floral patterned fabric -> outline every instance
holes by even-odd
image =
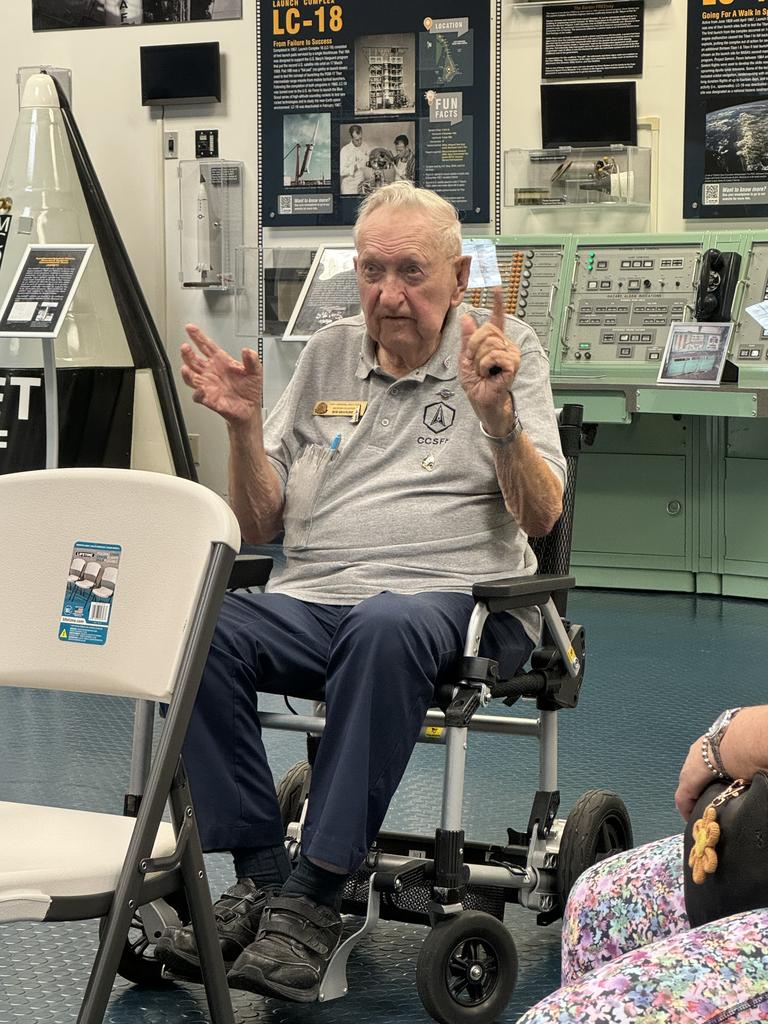
[[[578,880],[569,897],[563,924],[563,986],[519,1018],[518,1024],[748,1024],[768,1021],[768,910],[741,914],[691,930],[683,907],[682,836],[675,836],[620,854],[593,867]]]

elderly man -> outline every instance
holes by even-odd
[[[374,192],[361,206],[355,233],[362,314],[327,326],[311,338],[279,403],[263,427],[261,418],[262,370],[256,354],[247,348],[238,363],[193,326],[183,348],[182,375],[197,400],[226,418],[230,440],[230,497],[246,540],[261,544],[283,530],[287,565],[272,578],[265,594],[232,596],[224,603],[184,752],[205,847],[233,852],[237,882],[214,907],[231,985],[298,1001],[313,1001],[341,931],[340,906],[345,879],[363,862],[406,766],[437,683],[454,678],[473,604],[472,581],[536,571],[527,536],[549,532],[560,513],[564,472],[544,352],[530,327],[504,315],[500,296],[491,314],[462,305],[469,269],[454,208],[434,193],[397,181]],[[256,715],[258,690],[326,700],[326,726],[314,764],[300,859],[292,871],[283,845],[281,819]],[[480,654],[501,659],[503,671],[513,672],[527,659],[540,626],[534,614],[494,614],[486,625]],[[200,970],[192,929],[172,929],[158,942],[158,955],[173,972],[193,977]]]

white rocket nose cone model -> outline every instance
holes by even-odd
[[[28,244],[94,243],[95,248],[56,343],[60,416],[60,464],[133,466],[194,476],[194,469],[167,358],[66,98],[50,75],[31,75],[24,89],[18,120],[0,182],[0,302],[5,296]],[[0,472],[44,466],[44,414],[41,346],[32,340],[0,338]],[[19,403],[20,386],[11,386],[11,379],[25,380],[30,401]]]
[[[50,75],[44,74],[30,76],[25,86],[20,106],[21,109],[36,107],[50,107],[59,109],[60,105],[54,79]]]

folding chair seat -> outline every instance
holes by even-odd
[[[0,557],[27,550],[37,587],[19,592],[0,591],[0,685],[109,695],[168,704],[168,710],[137,817],[0,801],[0,921],[54,921],[107,918],[78,1019],[79,1024],[101,1023],[136,909],[184,889],[198,941],[213,1024],[232,1024],[232,1008],[217,936],[193,808],[180,753],[228,576],[241,539],[235,517],[222,500],[201,485],[166,475],[125,470],[79,469],[10,474],[0,477]],[[76,543],[109,545],[119,563],[119,576],[112,574],[112,609],[108,623],[93,625],[75,618],[65,600]],[[147,592],[152,570],[161,561],[167,567],[162,588]],[[171,823],[161,823],[166,803],[170,805]],[[79,499],[84,492],[95,496],[86,508]]]
[[[0,921],[44,920],[55,902],[88,894],[93,898],[113,892],[117,885],[136,819],[101,813],[19,803],[0,802]],[[162,822],[152,850],[151,858],[170,857],[175,850],[176,840],[171,823]],[[110,908],[106,900],[104,914]]]

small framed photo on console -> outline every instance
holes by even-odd
[[[657,380],[657,384],[684,385],[717,385],[728,380],[729,375],[724,373],[733,327],[732,323],[685,322],[671,324]]]

